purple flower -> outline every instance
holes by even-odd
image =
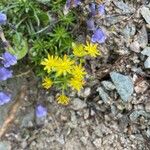
[[[7,80],[7,79],[12,77],[12,71],[4,67],[0,67],[0,79],[1,81],[6,80]]]
[[[88,29],[91,30],[95,30],[95,24],[93,18],[89,18],[91,19],[87,20],[86,24],[87,22],[87,25]]]
[[[6,53],[2,54],[2,56],[4,60],[3,59],[2,64],[5,65],[3,66],[7,68],[11,66],[11,65],[15,65],[17,62],[17,57],[13,55],[8,52],[4,52]]]
[[[79,0],[73,0],[73,6],[76,7],[82,2]],[[66,6],[68,10],[71,6],[71,0],[67,0],[66,2]]]
[[[11,100],[11,95],[7,93],[3,92],[0,92],[0,105],[3,105],[7,103]]]
[[[97,29],[93,32],[95,33],[92,35],[91,41],[95,43],[96,42],[100,43],[104,43],[106,39],[106,35],[104,33],[101,29]]]
[[[90,10],[92,15],[95,16],[96,14],[96,4],[95,3],[91,3],[89,6]]]
[[[105,14],[105,6],[103,5],[98,5],[98,14],[103,15]]]
[[[7,18],[6,14],[0,12],[0,25],[5,24],[7,20]]]
[[[38,105],[36,108],[36,116],[40,118],[41,117],[45,117],[47,114],[47,108],[41,105]]]

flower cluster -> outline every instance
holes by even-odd
[[[0,58],[1,60],[0,65],[1,63],[0,68],[0,81],[4,81],[12,77],[12,72],[13,72],[10,68],[11,66],[16,64],[17,62],[17,57],[13,55],[6,51],[7,52],[4,52]],[[1,90],[0,95],[0,105],[3,105],[7,103],[11,100],[11,95],[5,92],[2,92]],[[1,25],[5,24],[7,20],[7,16],[3,13],[0,13],[0,25]]]
[[[89,5],[90,13],[91,18],[87,21],[87,28],[93,32],[93,34],[91,38],[91,42],[86,42],[86,44],[76,43],[72,43],[73,55],[65,55],[62,57],[57,56],[48,54],[47,58],[44,58],[41,63],[41,65],[43,65],[47,75],[45,77],[42,84],[44,88],[48,89],[52,86],[54,85],[62,90],[62,95],[61,95],[57,98],[57,102],[60,104],[67,105],[69,102],[69,98],[64,94],[66,89],[67,90],[71,88],[73,90],[80,91],[83,87],[85,83],[85,80],[84,80],[86,73],[85,69],[82,63],[81,63],[84,57],[88,56],[92,57],[96,57],[100,55],[101,54],[99,50],[98,49],[98,44],[96,43],[104,43],[106,39],[106,36],[103,31],[99,28],[95,26],[94,18],[98,15],[103,15],[105,14],[105,10],[104,5],[98,5],[94,2]],[[65,6],[68,10],[73,7],[80,5],[81,1],[79,0],[67,0]]]
[[[97,47],[99,45],[91,42],[86,42],[86,45],[82,44],[76,44],[74,43],[72,44],[73,48],[73,54],[78,57],[82,57],[86,56],[95,57],[101,54],[100,53],[100,52]]]
[[[84,68],[82,64],[75,61],[75,58],[71,58],[65,54],[62,58],[57,56],[49,55],[48,56],[48,57],[42,60],[41,65],[45,66],[44,67],[45,72],[46,71],[48,75],[43,79],[43,83],[42,84],[44,88],[49,89],[53,84],[60,86],[62,90],[62,95],[59,96],[57,100],[58,102],[64,105],[67,105],[69,101],[69,97],[68,99],[64,94],[64,90],[65,90],[69,87],[70,87],[75,90],[79,91],[83,88],[84,82],[84,77],[86,73]]]
[[[60,57],[48,54],[47,58],[45,58],[41,61],[41,65],[45,66],[44,67],[45,72],[46,70],[47,76],[43,79],[43,83],[42,84],[44,88],[48,89],[52,86],[54,85],[58,87],[62,90],[62,95],[60,95],[57,99],[58,103],[65,105],[66,105],[69,103],[69,99],[68,97],[64,95],[64,91],[71,87],[72,90],[80,91],[83,87],[85,83],[84,79],[86,74],[85,67],[84,69],[83,65],[80,60],[81,60],[82,57],[87,56],[95,57],[101,54],[97,47],[97,44],[92,43],[90,42],[86,42],[86,44],[80,44],[72,43],[73,55],[72,55],[69,57],[68,55],[64,55],[62,58]]]
[[[13,55],[8,52],[4,52],[6,53],[3,53],[1,59],[2,59],[0,69],[0,81],[3,81],[8,79],[12,77],[12,73],[13,71],[9,69],[10,67],[11,66],[16,64],[17,62],[17,57]],[[10,101],[11,97],[12,96],[4,92],[0,92],[0,105],[2,105]]]
[[[104,43],[106,39],[106,36],[103,30],[95,25],[95,18],[99,17],[103,17],[105,14],[105,6],[102,4],[98,4],[95,2],[91,2],[89,5],[89,11],[90,11],[88,16],[90,16],[90,18],[86,21],[88,30],[92,31],[93,32],[92,35],[91,40],[93,43],[97,43],[95,42],[102,44],[100,43]],[[66,3],[65,7],[67,12],[68,12],[69,9],[73,7],[76,7],[81,4],[81,0],[67,0]]]
[[[89,16],[91,16],[89,20],[87,20],[87,28],[93,32],[93,34],[91,38],[91,40],[93,43],[97,43],[95,42],[102,44],[100,43],[104,43],[106,39],[106,36],[102,29],[98,27],[96,27],[94,18],[97,16],[99,17],[100,16],[104,16],[105,14],[105,6],[102,4],[98,4],[97,6],[97,4],[93,2],[89,4],[90,13]]]

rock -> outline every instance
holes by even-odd
[[[139,43],[141,48],[145,48],[147,46],[148,42],[148,36],[147,31],[145,26],[144,24],[142,28],[139,32],[139,34],[137,34],[135,40]]]
[[[91,88],[87,87],[86,88],[82,90],[77,94],[80,96],[85,98],[89,96],[91,93]]]
[[[101,82],[105,89],[110,91],[115,89],[115,87],[113,83],[109,81],[103,81]]]
[[[11,150],[11,146],[9,142],[7,141],[1,141],[0,144],[0,150]]]
[[[96,147],[97,148],[101,148],[102,144],[102,139],[100,138],[96,139],[93,141],[93,143]]]
[[[130,99],[132,94],[133,94],[134,88],[132,80],[129,76],[126,76],[116,72],[111,72],[110,74],[111,78],[114,83],[116,87],[117,91],[121,97],[121,99],[125,102],[126,102]]]
[[[147,23],[150,24],[150,9],[144,6],[141,8],[141,14]]]
[[[104,103],[112,104],[111,103],[112,100],[107,93],[102,89],[104,88],[98,87],[97,91],[99,92],[99,95],[102,99]]]
[[[117,113],[117,107],[115,105],[111,105],[111,112],[115,117]]]
[[[83,144],[79,141],[80,140],[75,137],[71,138],[68,139],[63,147],[64,150],[79,150],[83,149],[82,145]]]
[[[150,128],[148,128],[146,132],[147,137],[150,138]]]
[[[57,135],[56,136],[56,142],[57,140],[60,144],[64,145],[62,144],[65,144],[64,135],[59,135],[61,136]]]
[[[82,136],[80,139],[83,144],[86,145],[88,140],[88,137],[86,137]]]
[[[143,93],[147,90],[149,85],[148,85],[147,81],[143,80],[144,81],[137,82],[136,86],[135,87],[135,92],[138,93]]]
[[[150,114],[145,112],[144,110],[137,110],[133,111],[130,115],[130,120],[132,121],[136,121],[138,117],[142,115],[143,116],[148,119],[149,117],[150,119]]]
[[[140,52],[140,46],[138,42],[136,41],[135,41],[131,43],[130,46],[130,50],[135,52],[138,53]]]
[[[128,40],[135,35],[136,31],[136,26],[132,23],[130,23],[126,25],[122,32],[125,38]]]
[[[142,54],[150,57],[150,47],[145,47],[143,51],[141,52]]]
[[[150,57],[148,57],[144,63],[144,67],[147,69],[150,69]]]
[[[88,119],[89,115],[89,110],[87,109],[85,110],[84,111],[84,118],[85,120]]]
[[[21,128],[24,127],[32,127],[33,126],[34,116],[34,110],[31,110],[31,112],[27,112],[27,114],[23,116],[23,117],[21,124]]]
[[[127,4],[122,1],[113,1],[113,2],[118,8],[122,10],[122,12],[126,14],[127,13],[132,13],[134,10],[130,8]]]
[[[83,101],[78,98],[75,98],[72,102],[71,108],[74,110],[80,110],[88,106],[87,105],[84,101]]]
[[[150,112],[150,102],[149,102],[145,104],[145,108],[146,112]]]
[[[109,16],[106,18],[106,22],[111,25],[113,25],[119,22],[122,18],[123,17],[117,16]]]
[[[51,95],[47,97],[47,101],[51,103],[55,102],[54,101],[54,97],[55,96]]]

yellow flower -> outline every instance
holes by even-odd
[[[85,70],[82,66],[81,64],[79,65],[75,65],[72,70],[71,75],[72,73],[73,77],[81,79],[83,79],[85,74],[86,74]]]
[[[97,57],[95,56],[100,55],[100,53],[97,48],[97,44],[92,44],[94,43],[87,42],[85,46],[84,45],[84,49],[88,52],[86,53],[93,57]]]
[[[43,79],[43,83],[42,84],[44,88],[49,89],[52,85],[53,83],[50,78],[46,77]]]
[[[72,43],[73,50],[73,54],[78,57],[82,57],[86,55],[86,52],[84,48],[83,44],[80,44]]]
[[[63,94],[61,95],[60,95],[57,99],[58,104],[67,105],[68,105],[68,104],[70,100],[68,97]]]
[[[57,65],[56,70],[57,71],[56,76],[59,76],[63,74],[66,75],[67,73],[71,73],[72,66],[75,62],[73,60],[69,60],[71,59],[66,56],[68,55],[64,55],[63,59],[60,58],[58,61],[59,65]]]
[[[58,56],[52,56],[54,55],[50,56],[48,53],[48,58],[46,58],[41,62],[41,66],[42,65],[46,66],[44,68],[45,71],[46,69],[49,74],[54,68],[55,70],[55,68],[58,64]]]
[[[71,80],[69,82],[70,86],[72,86],[72,88],[78,91],[79,91],[83,88],[84,82],[84,80],[77,78],[73,77],[75,78],[71,78]]]

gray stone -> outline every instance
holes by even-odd
[[[93,143],[96,147],[97,148],[101,148],[102,144],[102,139],[100,138],[96,139],[93,141]]]
[[[150,9],[144,6],[141,8],[141,14],[147,23],[150,24]]]
[[[150,57],[148,57],[144,63],[144,67],[147,69],[150,69]]]
[[[115,89],[115,87],[113,83],[109,81],[103,81],[101,82],[104,87],[106,90],[110,90],[110,91]]]
[[[132,23],[130,23],[126,25],[122,32],[125,38],[128,39],[129,39],[135,35],[136,31],[136,26]]]
[[[141,48],[145,48],[147,46],[148,42],[148,36],[147,31],[145,25],[143,25],[143,26],[139,32],[140,33],[136,35],[136,39],[135,40],[139,43]]]
[[[24,115],[21,123],[21,127],[32,127],[33,126],[34,114],[34,110],[31,110],[31,112],[29,112],[25,115]]]
[[[82,100],[78,98],[75,98],[72,102],[71,108],[74,110],[80,110],[88,106],[87,105],[83,100]]]
[[[135,52],[138,53],[140,52],[140,44],[136,41],[135,41],[131,43],[130,46],[130,50]]]
[[[145,112],[144,110],[137,110],[133,111],[130,115],[131,122],[132,121],[136,121],[137,118],[142,115],[143,116],[148,119],[149,117],[150,119],[150,114]]]
[[[1,141],[0,144],[0,150],[11,150],[11,146],[9,142],[7,141]]]
[[[150,112],[150,102],[149,102],[145,104],[145,108],[146,112]]]
[[[126,102],[130,99],[132,94],[133,94],[134,88],[132,80],[129,76],[126,76],[116,72],[111,72],[110,74],[111,78],[114,83],[116,87],[117,91],[121,97],[121,99],[125,102]]]
[[[85,98],[89,96],[91,93],[91,88],[87,87],[86,88],[81,90],[78,94],[80,96]]]
[[[145,47],[143,51],[141,52],[143,55],[150,56],[150,47]]]
[[[102,89],[104,88],[98,87],[97,91],[98,91],[100,96],[102,99],[104,103],[109,103],[110,104],[112,100],[111,99],[107,93]]]
[[[119,22],[121,22],[119,21],[123,18],[120,16],[109,16],[106,18],[106,22],[109,24],[113,25]]]
[[[127,4],[122,1],[113,1],[113,2],[117,7],[123,11],[123,13],[126,13],[124,14],[128,13],[132,13],[134,10],[130,8]]]
[[[147,137],[150,138],[150,128],[148,128],[146,132]]]

